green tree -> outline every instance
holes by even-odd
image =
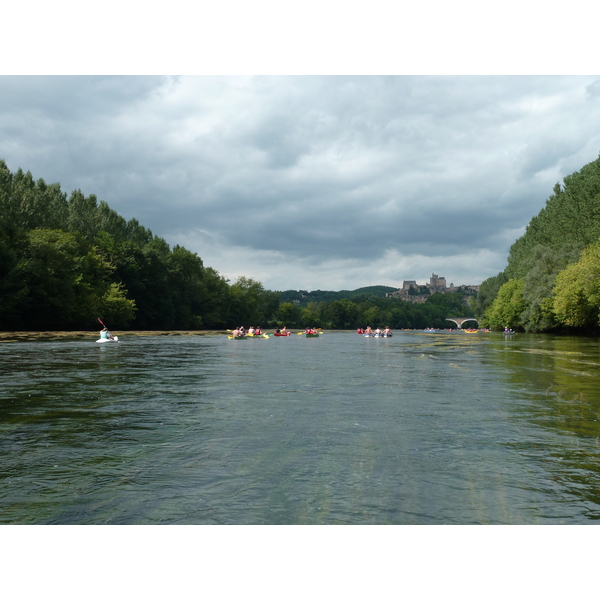
[[[374,328],[378,327],[383,324],[379,322],[382,320],[381,309],[377,306],[370,306],[363,314],[363,318],[366,326],[370,326]]]
[[[496,297],[501,286],[509,280],[503,271],[497,275],[487,279],[479,286],[479,290],[476,297],[471,299],[470,304],[471,307],[475,316],[480,320],[482,319],[485,313]]]
[[[524,278],[523,297],[527,306],[522,315],[523,326],[526,331],[546,331],[555,328],[557,324],[552,306],[553,302],[552,297],[554,285],[557,274],[569,264],[576,261],[582,251],[578,244],[568,244],[557,250],[554,250],[548,246],[539,245],[534,247],[529,258],[523,263],[527,269]]]
[[[568,266],[556,276],[552,307],[557,320],[560,324],[570,327],[590,327],[595,328],[600,325],[600,241],[587,247],[582,253],[579,261]]]
[[[306,307],[301,308],[301,322],[304,327],[323,327],[325,323],[324,320],[324,314],[327,304],[323,301],[321,302],[309,302]]]
[[[356,322],[358,314],[358,308],[356,304],[347,299],[343,299],[339,300],[334,300],[328,304],[326,312],[326,318],[330,327],[338,329],[350,329],[356,327]]]
[[[79,308],[78,303],[80,297],[77,290],[80,280],[79,268],[80,250],[76,237],[72,234],[59,230],[34,229],[28,233],[28,243],[18,267],[20,274],[28,289],[28,294],[23,300],[22,320],[32,329],[60,328],[71,324]]]
[[[279,305],[279,293],[265,290],[261,283],[249,277],[241,276],[231,285],[232,307],[232,317],[236,320],[231,323],[233,324],[249,326],[249,325],[264,326],[275,313]]]
[[[493,329],[499,330],[507,327],[513,329],[522,328],[521,316],[526,307],[526,304],[523,298],[523,280],[517,279],[510,279],[507,283],[503,284],[498,293],[495,299],[486,312],[482,324]]]
[[[295,327],[300,323],[301,317],[301,311],[297,304],[292,302],[282,302],[279,306],[277,314],[277,319],[278,325],[283,326],[285,325]]]
[[[24,328],[26,324],[23,320],[23,309],[29,290],[23,271],[24,262],[22,256],[28,243],[25,233],[12,227],[5,227],[0,223],[0,329],[5,330]]]

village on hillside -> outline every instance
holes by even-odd
[[[407,280],[403,281],[402,287],[396,291],[386,294],[387,297],[398,297],[406,301],[413,303],[424,303],[431,294],[438,293],[453,293],[458,291],[462,291],[468,296],[476,294],[479,289],[479,285],[467,285],[455,286],[451,283],[447,286],[445,277],[441,277],[433,273],[428,284],[420,285],[415,280]]]

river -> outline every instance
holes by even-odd
[[[590,524],[600,518],[600,345],[598,338],[519,334],[409,331],[382,339],[365,338],[353,332],[328,332],[310,340],[303,336],[235,341],[224,335],[139,335],[123,332],[119,344],[96,344],[94,336],[4,336],[0,344],[0,524],[390,524]]]

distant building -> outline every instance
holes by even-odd
[[[429,288],[435,292],[446,292],[446,281],[445,277],[440,277],[433,273],[430,279]]]
[[[429,283],[424,285],[420,285],[414,280],[404,280],[401,288],[394,292],[385,295],[389,297],[398,297],[406,301],[413,303],[422,303],[426,301],[429,296],[435,293],[451,293],[459,291],[464,291],[468,296],[478,292],[480,286],[470,285],[463,285],[456,287],[452,282],[448,288],[445,277],[441,277],[434,273],[432,273]]]

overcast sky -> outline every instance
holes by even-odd
[[[86,195],[94,194],[127,219],[135,218],[171,245],[182,244],[232,281],[241,274],[261,281],[267,289],[352,289],[373,284],[399,287],[406,278],[426,282],[433,272],[456,284],[478,284],[505,268],[509,248],[551,194],[553,185],[600,154],[600,76],[510,75],[261,75],[223,76],[212,74],[195,76],[0,75],[0,156],[13,172],[20,167],[49,183],[58,182],[67,194],[78,188]],[[22,73],[42,73],[27,62]],[[228,62],[221,72],[234,72]],[[239,72],[253,72],[246,64]]]

